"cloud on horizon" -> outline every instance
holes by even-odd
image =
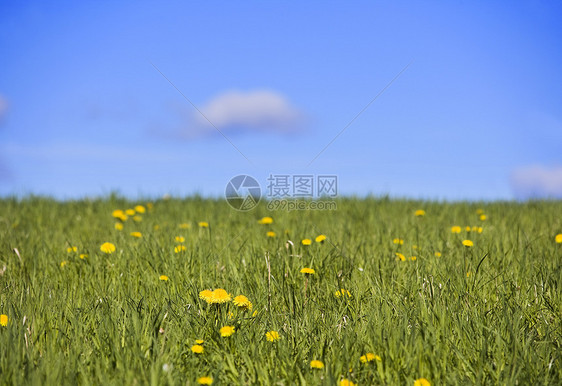
[[[539,165],[517,168],[512,174],[510,180],[511,186],[515,196],[518,199],[558,198],[562,198],[562,166],[558,166],[549,168]]]
[[[4,118],[7,113],[8,109],[9,106],[8,101],[1,93],[0,95],[0,123],[1,123],[3,118]]]
[[[0,158],[0,181],[10,181],[13,179],[13,175],[11,170],[9,168],[4,160],[5,159]]]
[[[9,168],[5,162],[1,157],[0,160],[0,181],[4,181],[8,180],[12,178],[12,174]],[[3,120],[7,113],[9,104],[6,98],[0,93],[0,127],[2,126]]]
[[[187,123],[181,131],[181,136],[185,138],[194,138],[218,134],[216,129],[209,124],[208,120],[222,132],[234,134],[250,132],[288,134],[298,132],[304,128],[305,120],[305,115],[295,107],[291,103],[286,97],[274,91],[269,90],[239,91],[234,90],[222,92],[202,106],[198,106],[204,117],[197,111],[192,109],[187,118]]]

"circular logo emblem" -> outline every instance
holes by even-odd
[[[246,175],[239,175],[234,177],[227,183],[225,191],[225,197],[230,206],[236,210],[243,211],[248,211],[256,207],[260,200],[261,196],[261,188],[257,180],[250,176]]]

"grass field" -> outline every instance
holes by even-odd
[[[447,203],[364,199],[340,199],[334,211],[268,211],[263,203],[251,212],[236,212],[222,200],[178,199],[132,202],[113,196],[103,200],[60,202],[42,198],[0,199],[0,314],[0,384],[198,384],[266,384],[357,384],[426,385],[485,384],[545,385],[562,383],[562,240],[555,237],[562,232],[562,202],[498,203]],[[143,205],[127,215],[113,211],[129,209]],[[464,239],[474,242],[472,246],[463,245]],[[274,222],[258,221],[269,216]],[[421,208],[426,215],[414,215]],[[320,234],[327,239],[315,242]],[[300,272],[309,267],[314,273]]]

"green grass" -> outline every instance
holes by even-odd
[[[103,200],[59,202],[43,198],[0,199],[0,313],[9,316],[8,326],[0,327],[0,384],[195,384],[198,377],[212,375],[215,384],[335,384],[344,377],[360,385],[375,384],[412,385],[415,379],[426,378],[433,384],[560,384],[562,377],[562,244],[555,243],[555,235],[562,232],[562,202],[498,203],[445,203],[364,199],[340,199],[336,211],[269,212],[264,204],[249,213],[234,212],[225,202],[192,198],[184,200],[157,200],[139,223],[128,218],[122,231],[114,229],[113,209],[128,209],[138,204],[113,196]],[[200,290],[222,288],[234,295],[244,294],[254,303],[252,312],[237,311],[232,303],[212,307],[199,298]],[[174,236],[185,236],[186,252],[174,253]],[[108,240],[118,247],[114,254],[102,254],[99,246]],[[229,338],[220,337],[219,328],[225,325],[235,326],[236,332]],[[383,359],[363,364],[358,358],[370,351]],[[190,352],[195,339],[204,339],[204,354]],[[306,277],[299,272],[304,266],[315,269],[304,291]],[[351,291],[351,299],[335,298],[334,292],[341,288]],[[281,339],[273,343],[265,339],[269,330],[279,331]],[[325,362],[324,370],[311,369],[309,364],[314,358]],[[271,225],[257,224],[262,216],[274,217]],[[482,233],[465,231],[466,226],[482,226]],[[313,242],[320,233],[328,238],[323,244]],[[415,209],[425,209],[426,217],[414,217]],[[464,238],[474,241],[472,249],[461,245]],[[480,207],[488,217],[481,222],[476,211]],[[463,226],[460,235],[450,232],[453,225]],[[395,252],[402,252],[408,261],[397,261]],[[198,221],[209,221],[210,228],[198,228]],[[314,240],[310,247],[300,245],[303,238]],[[129,235],[133,230],[143,233],[139,240]],[[405,239],[402,246],[393,244],[393,238]],[[179,229],[179,223],[190,223],[191,229]],[[269,229],[277,233],[275,238],[265,237]],[[78,252],[66,252],[68,246],[77,246]],[[169,281],[159,281],[159,275],[168,275]],[[285,246],[290,239],[295,247]]]

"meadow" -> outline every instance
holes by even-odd
[[[337,210],[268,211],[264,202],[250,212],[236,212],[222,200],[192,198],[132,202],[114,195],[102,199],[61,202],[39,197],[0,199],[0,384],[152,384],[375,385],[455,385],[460,384],[553,385],[562,383],[562,205],[561,201],[454,203],[377,198],[337,200]]]

